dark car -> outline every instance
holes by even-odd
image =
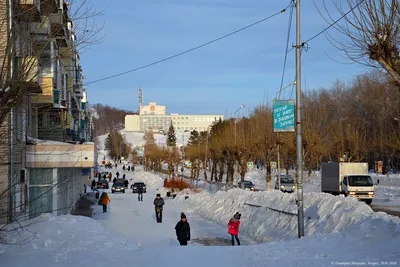
[[[105,189],[109,189],[109,181],[107,180],[100,180],[97,182],[97,186],[98,190],[100,188]]]
[[[134,183],[131,187],[133,193],[137,193],[138,192],[138,188],[139,184],[142,184],[144,194],[145,192],[146,194],[146,184],[142,182],[138,182]]]
[[[296,184],[294,178],[293,178],[290,176],[281,176],[280,179],[280,187],[279,189],[278,180],[276,182],[275,186],[275,190],[280,190],[283,192],[294,193]]]
[[[112,193],[116,192],[120,192],[125,193],[125,187],[123,183],[114,183],[112,186]]]
[[[255,186],[251,181],[245,180],[244,183],[244,189],[246,190],[255,191]],[[238,187],[241,188],[242,186],[242,181],[239,181],[238,183]]]

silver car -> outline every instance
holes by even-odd
[[[278,179],[276,182],[275,186],[275,190],[280,190],[283,192],[293,193],[295,190],[295,188],[296,184],[294,179],[290,176],[281,176],[280,181],[280,188],[278,188]]]

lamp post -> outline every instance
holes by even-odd
[[[234,113],[235,124],[234,125],[234,131],[235,145],[236,143],[236,113],[240,110],[244,108],[245,106],[243,103]]]
[[[245,106],[243,103],[234,113],[234,133],[235,147],[236,145],[236,113],[240,110],[246,107]],[[238,171],[238,165],[235,159],[236,170],[237,168],[235,175],[235,181],[237,187],[238,184],[238,175],[237,177]],[[242,187],[244,186],[242,183]]]
[[[187,130],[185,130],[182,134],[182,147],[181,145],[182,151],[182,157],[183,163],[181,169],[182,174],[181,175],[181,185],[182,187],[182,182],[184,173],[185,159],[184,144],[184,133],[189,131]]]

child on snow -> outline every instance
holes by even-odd
[[[238,235],[240,223],[241,213],[240,215],[237,211],[236,214],[229,220],[228,227],[228,232],[231,236],[232,247],[233,246],[235,245],[235,238],[237,243],[240,247],[240,241],[238,237]]]

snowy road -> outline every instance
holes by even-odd
[[[188,245],[196,245],[200,244],[213,245],[227,245],[230,236],[227,233],[227,228],[208,221],[189,211],[183,204],[179,204],[171,199],[164,198],[166,203],[164,207],[162,224],[156,223],[153,201],[157,192],[155,188],[147,188],[147,193],[143,193],[143,202],[137,201],[137,193],[133,194],[131,190],[126,190],[126,193],[117,193],[111,194],[110,190],[107,191],[111,200],[107,214],[103,213],[101,206],[96,206],[94,212],[93,218],[100,222],[109,230],[121,234],[125,239],[128,244],[133,244],[139,247],[152,247],[179,246],[174,229],[176,224],[180,219],[180,213],[184,212],[187,216],[191,229],[191,241]],[[253,244],[255,243],[244,236],[240,236],[242,245]],[[135,173],[131,172],[125,172],[128,178],[133,176],[135,183]],[[121,173],[125,173],[121,170],[117,170]],[[112,184],[110,182],[110,189]]]

